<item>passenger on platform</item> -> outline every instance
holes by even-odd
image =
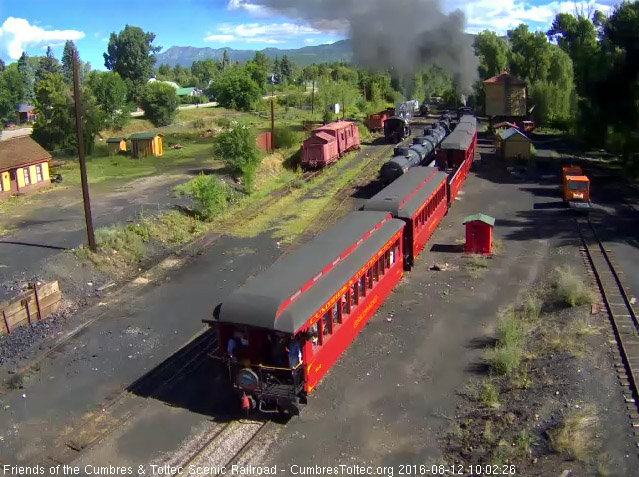
[[[248,348],[248,340],[245,336],[244,332],[240,330],[236,330],[233,335],[229,340],[227,346],[227,352],[232,359],[240,359],[244,354],[245,349]]]
[[[287,348],[288,354],[288,363],[290,369],[294,369],[301,363],[302,359],[302,355],[301,348],[297,339],[293,337],[290,341]]]

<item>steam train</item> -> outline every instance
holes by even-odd
[[[387,143],[399,143],[411,135],[410,123],[415,114],[419,111],[419,102],[416,100],[410,100],[396,105],[394,116],[386,119],[384,123],[384,133]]]
[[[300,413],[314,389],[377,310],[404,274],[409,270],[453,202],[458,189],[464,181],[474,158],[476,141],[470,141],[458,155],[465,158],[458,167],[445,171],[430,167],[417,166],[409,169],[388,186],[366,202],[361,210],[349,213],[345,218],[244,284],[215,308],[212,320],[202,320],[217,330],[218,348],[212,357],[222,362],[228,371],[229,380],[241,398],[242,407],[268,412],[284,412],[296,415]],[[468,136],[473,121],[464,116],[460,121],[459,135]]]

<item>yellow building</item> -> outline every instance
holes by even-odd
[[[508,117],[512,118],[525,117],[527,113],[526,106],[526,82],[506,72],[488,79],[483,82],[485,94],[485,115],[493,117]]]
[[[511,128],[497,133],[497,146],[500,151],[501,157],[505,159],[530,159],[531,155],[531,140],[517,128]]]
[[[28,135],[16,138],[0,141],[0,199],[8,197],[12,195],[25,193],[50,183],[49,162],[51,158],[50,154],[45,150]]]
[[[131,152],[133,158],[141,158],[149,155],[162,156],[163,152],[162,139],[162,134],[152,133],[140,133],[134,134],[129,137],[131,141]]]
[[[108,151],[109,155],[115,155],[121,152],[127,152],[127,147],[126,138],[122,137],[113,137],[107,139],[106,144],[107,142]]]

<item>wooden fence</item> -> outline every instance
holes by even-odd
[[[31,325],[38,321],[46,318],[54,312],[58,310],[61,304],[61,294],[58,282],[45,283],[38,286],[35,283],[30,285],[28,290],[8,301],[0,303],[0,314],[2,318],[2,322],[0,322],[0,334],[7,334],[12,332],[15,328],[26,324]]]

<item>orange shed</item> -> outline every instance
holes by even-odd
[[[132,150],[131,150],[133,158],[139,158],[151,155],[158,156],[162,156],[163,152],[162,139],[162,135],[157,133],[150,132],[146,133],[141,133],[133,134],[128,138],[131,140]]]
[[[490,255],[492,251],[492,230],[495,224],[495,219],[489,216],[480,213],[465,218],[463,222],[466,227],[466,236],[465,253],[470,254],[477,254]]]

